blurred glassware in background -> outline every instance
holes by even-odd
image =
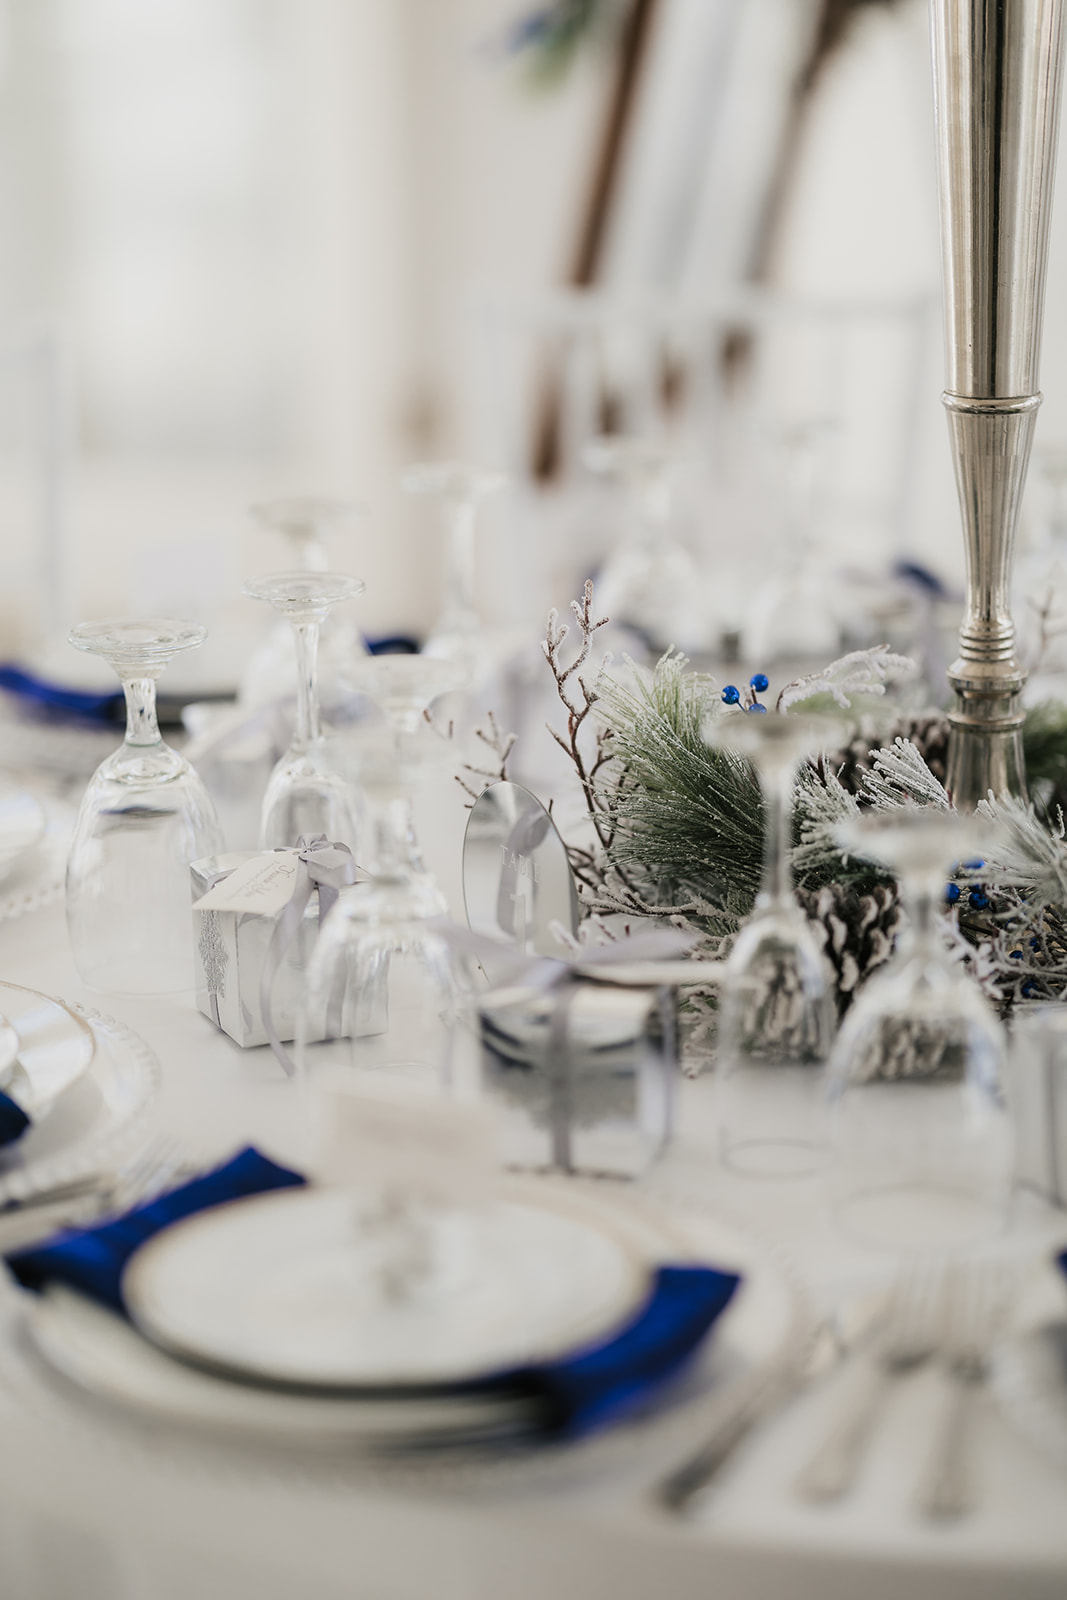
[[[583,456],[589,470],[614,480],[623,487],[628,501],[623,535],[613,543],[597,579],[597,606],[617,625],[632,627],[656,649],[673,645],[690,650],[708,642],[707,620],[701,601],[702,586],[694,558],[672,533],[672,478],[678,466],[676,452],[668,445],[645,437],[600,437],[589,441]]]
[[[328,544],[337,536],[351,531],[364,517],[364,509],[355,502],[312,496],[302,496],[255,503],[248,509],[257,523],[282,535],[291,545],[294,569],[306,572],[326,572],[330,566]],[[241,678],[238,697],[245,706],[259,706],[291,695],[296,662],[294,634],[283,618],[272,623],[261,645],[252,655]],[[321,630],[319,653],[320,699],[326,704],[334,698],[339,675],[354,656],[365,653],[365,644],[354,618],[338,615],[330,617]]]
[[[969,859],[989,844],[993,827],[988,819],[911,805],[890,811],[859,813],[839,824],[838,839],[844,849],[886,866],[898,878],[909,927],[889,965],[866,984],[843,1022],[831,1057],[828,1085],[835,1164],[832,1187],[835,1215],[843,1230],[866,1243],[900,1253],[945,1251],[989,1239],[1003,1226],[1012,1173],[1012,1134],[1004,1093],[1006,1034],[974,978],[950,956],[937,918],[954,861],[979,870],[983,863]]]
[[[460,663],[469,684],[474,688],[490,675],[496,662],[491,632],[478,613],[475,599],[477,564],[476,525],[481,502],[504,489],[508,481],[501,475],[479,470],[456,462],[414,464],[403,473],[402,484],[406,492],[414,496],[432,496],[439,500],[445,541],[442,609],[421,651],[424,656]]]
[[[328,839],[354,848],[358,828],[353,795],[341,775],[332,767],[320,723],[318,672],[318,646],[321,625],[334,606],[364,593],[363,581],[344,574],[325,572],[290,572],[266,575],[246,583],[243,592],[250,597],[267,601],[290,623],[294,640],[297,672],[297,719],[290,747],[273,770],[263,798],[259,840],[261,849],[294,846],[301,835],[325,834]]]
[[[1055,444],[1033,451],[1028,487],[1023,546],[1016,564],[1013,606],[1022,651],[1031,671],[1043,677],[1067,671],[1067,447]]]
[[[723,974],[717,1053],[717,1098],[720,1150],[725,1164],[740,1172],[767,1179],[806,1176],[821,1169],[825,1162],[824,1067],[833,1038],[834,1012],[828,969],[793,892],[790,865],[793,793],[799,762],[841,742],[841,725],[832,719],[765,711],[757,705],[753,710],[709,718],[703,730],[706,741],[726,759],[750,761],[758,776],[764,804],[765,840],[763,883],[753,912],[736,937]],[[753,681],[758,692],[767,686],[762,674]]]
[[[75,961],[82,979],[94,988],[119,993],[169,993],[193,987],[190,908],[189,863],[225,848],[215,809],[197,773],[182,756],[163,743],[155,714],[156,680],[173,655],[202,644],[205,628],[180,621],[150,619],[79,624],[69,635],[72,646],[105,658],[121,679],[128,709],[124,744],[100,765],[83,796],[72,840],[66,879],[67,922]]]
[[[444,1086],[470,1077],[476,1053],[467,1000],[470,984],[463,959],[454,952],[433,924],[448,913],[445,898],[421,857],[413,826],[413,796],[417,783],[452,756],[451,746],[425,725],[424,713],[434,700],[462,686],[464,671],[453,662],[415,656],[386,656],[368,660],[353,673],[353,686],[374,698],[386,715],[386,724],[340,736],[338,743],[366,802],[367,818],[361,861],[371,880],[342,891],[322,930],[310,964],[297,1041],[297,1064],[304,1073],[325,1064],[382,1070]],[[321,1016],[333,1019],[326,1042],[311,1042]]]
[[[832,455],[840,428],[835,418],[821,415],[786,425],[765,425],[759,430],[764,449],[762,453],[767,483],[773,487],[768,514],[775,530],[769,575],[751,597],[744,629],[743,652],[748,660],[826,661],[838,655],[846,629],[846,606],[833,563],[820,545],[820,526],[832,473]]]

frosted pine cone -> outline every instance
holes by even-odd
[[[863,895],[850,885],[835,883],[813,891],[797,890],[797,897],[834,971],[838,1015],[848,1010],[856,991],[869,975],[889,958],[903,918],[895,883],[879,884]]]
[[[853,795],[861,792],[860,778],[862,773],[872,769],[871,752],[880,748],[891,746],[897,737],[905,737],[914,744],[935,778],[943,785],[946,777],[949,722],[944,714],[934,711],[918,715],[903,716],[887,727],[869,716],[861,718],[856,736],[845,748],[826,759],[826,766],[832,772],[836,772],[843,786]]]

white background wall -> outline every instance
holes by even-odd
[[[396,489],[399,468],[413,457],[468,448],[473,423],[468,309],[482,290],[518,293],[558,281],[570,256],[607,86],[604,56],[593,52],[552,94],[534,92],[498,46],[526,0],[0,0],[0,327],[11,336],[41,324],[62,330],[78,377],[68,618],[136,605],[208,613],[217,633],[205,672],[224,676],[256,614],[233,597],[245,572],[281,563],[283,552],[246,522],[243,506],[272,492],[311,490],[358,495],[372,508],[364,529],[337,558],[368,579],[363,619],[372,631],[425,627],[436,603],[436,550],[425,509],[406,506]],[[891,11],[871,7],[826,75],[806,135],[776,268],[782,286],[825,293],[937,291],[938,269],[925,0],[906,0]],[[0,636],[29,635],[30,431],[11,398],[21,382],[12,367],[0,384],[4,542]],[[943,367],[933,338],[914,526],[916,549],[959,569],[959,534],[939,393]],[[1043,377],[1047,398],[1039,439],[1067,441],[1067,183],[1057,202]]]

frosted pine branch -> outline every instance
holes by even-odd
[[[885,695],[887,682],[899,681],[914,675],[917,670],[915,663],[909,658],[892,653],[887,644],[868,649],[849,653],[833,662],[821,671],[792,681],[781,690],[776,701],[776,709],[781,712],[823,694],[829,694],[840,708],[850,709],[852,695]]]

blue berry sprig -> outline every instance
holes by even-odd
[[[769,688],[769,677],[762,672],[754,674],[744,692],[743,710],[750,713],[766,714],[768,707],[759,701],[758,695],[763,693]],[[724,686],[720,696],[726,705],[732,706],[739,705],[742,701],[742,692],[733,684]]]

